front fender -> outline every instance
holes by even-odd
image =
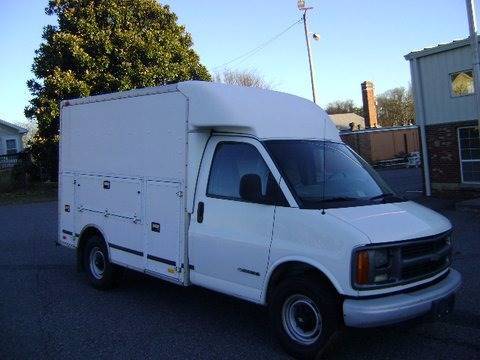
[[[336,291],[340,294],[344,292],[340,284],[330,271],[317,261],[313,259],[307,257],[299,256],[286,256],[276,260],[269,268],[266,275],[262,291],[261,299],[261,303],[265,305],[266,301],[267,292],[269,283],[272,275],[277,268],[283,264],[290,262],[294,262],[303,263],[311,266],[315,268],[323,274],[331,283],[335,287]]]

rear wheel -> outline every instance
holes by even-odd
[[[84,267],[86,270],[87,276],[92,286],[95,288],[104,290],[113,287],[115,283],[117,272],[118,272],[117,267],[108,260],[108,253],[104,240],[97,235],[95,235],[88,239],[84,253]]]
[[[313,358],[322,351],[334,333],[339,328],[338,310],[335,293],[325,284],[318,280],[299,277],[287,279],[278,285],[273,294],[270,304],[270,315],[274,330],[282,345],[288,353],[298,358],[307,359]]]

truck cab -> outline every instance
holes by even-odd
[[[309,101],[277,92],[198,82],[188,82],[165,87],[111,95],[62,104],[62,128],[60,176],[60,243],[77,249],[79,264],[96,288],[110,287],[119,268],[126,267],[186,286],[193,284],[269,307],[273,327],[281,343],[289,353],[302,358],[313,357],[323,348],[333,333],[341,327],[369,327],[393,324],[431,313],[438,315],[452,311],[455,293],[461,284],[461,275],[450,267],[453,241],[451,223],[443,216],[396,194],[365,161],[341,141],[337,131],[324,111]],[[130,162],[117,156],[130,130],[113,130],[109,120],[129,116],[128,111],[137,115],[142,128],[133,133],[135,138],[145,139],[146,144]],[[107,129],[92,137],[92,130],[82,130],[82,119],[89,119],[99,114]],[[76,144],[83,144],[83,158],[74,152]],[[145,149],[159,148],[153,155],[145,155]],[[95,161],[87,155],[97,149]],[[137,105],[130,99],[143,96]],[[110,145],[101,145],[108,138]]]
[[[400,322],[428,313],[444,298],[443,311],[449,311],[453,302],[453,294],[460,284],[460,275],[450,268],[452,243],[452,226],[448,220],[435,212],[395,194],[373,169],[345,144],[333,141],[296,139],[260,141],[254,138],[229,134],[213,134],[207,144],[199,175],[195,203],[196,215],[191,218],[189,230],[190,260],[195,270],[190,273],[192,283],[249,300],[271,305],[283,301],[280,318],[276,322],[289,336],[308,347],[320,338],[321,311],[312,299],[304,297],[276,299],[276,287],[292,278],[321,285],[323,292],[332,294],[331,302],[341,306],[335,310],[343,315],[338,320],[351,327],[372,327]]]

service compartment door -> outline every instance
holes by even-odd
[[[146,206],[147,269],[161,275],[173,278],[179,279],[180,275],[179,268],[181,270],[183,254],[181,250],[183,242],[182,239],[182,208],[181,187],[179,183],[174,182],[152,181],[147,181]]]
[[[122,178],[102,176],[80,176],[77,180],[77,194],[78,212],[76,220],[82,224],[94,224],[100,227],[104,234],[109,247],[110,257],[113,262],[132,267],[138,270],[143,270],[145,265],[144,254],[144,245],[141,206],[141,192],[142,188],[140,179]]]
[[[74,225],[75,203],[75,179],[73,174],[62,174],[60,178],[60,183],[59,210],[59,242],[67,246],[76,246],[76,242]]]
[[[108,216],[112,215],[125,218],[131,218],[140,217],[141,209],[141,183],[140,179],[90,175],[81,175],[78,180],[78,204],[83,210],[104,213]]]

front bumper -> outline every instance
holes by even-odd
[[[418,317],[428,313],[433,310],[434,304],[443,299],[451,298],[458,289],[461,284],[461,274],[451,268],[446,278],[431,286],[413,292],[390,295],[384,297],[369,299],[346,299],[343,304],[344,321],[347,326],[365,328],[386,325],[400,322]]]

